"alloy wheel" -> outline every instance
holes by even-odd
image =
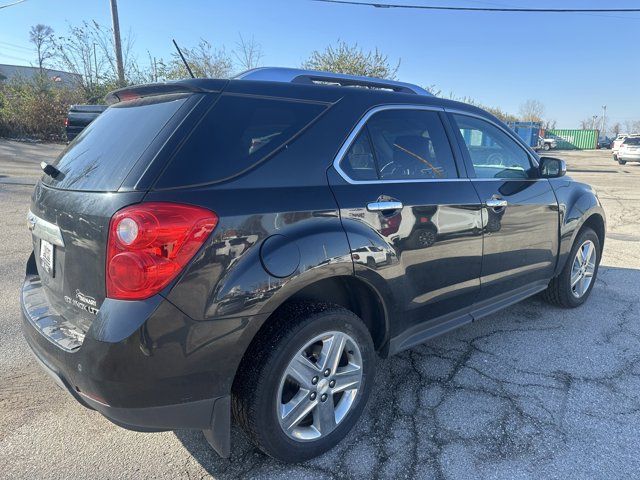
[[[590,240],[586,240],[578,249],[573,261],[571,273],[571,289],[572,293],[576,298],[580,298],[586,293],[590,286],[595,272],[597,256],[594,243]]]
[[[277,416],[281,427],[287,436],[298,441],[316,440],[329,434],[342,422],[354,405],[362,380],[362,358],[360,350],[354,339],[344,332],[331,331],[319,335],[307,342],[290,361],[280,381],[276,402]]]

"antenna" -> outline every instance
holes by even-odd
[[[173,43],[179,54],[187,70],[191,77],[191,78],[195,78],[195,77],[181,50],[175,40],[176,39],[172,39]]]

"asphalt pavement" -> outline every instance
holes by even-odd
[[[96,413],[81,407],[40,370],[21,335],[18,294],[31,244],[25,220],[32,186],[39,176],[39,161],[53,159],[63,146],[0,141],[0,478],[287,478],[428,478],[441,479],[640,478],[640,247],[640,164],[616,165],[607,151],[553,153],[568,160],[570,176],[594,184],[608,214],[608,234],[600,273],[590,300],[580,308],[562,311],[535,297],[377,364],[376,384],[363,419],[343,443],[323,456],[301,465],[284,465],[258,452],[238,429],[233,430],[231,459],[218,459],[199,432],[182,431],[148,434],[128,431],[115,426]]]

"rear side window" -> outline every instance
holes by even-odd
[[[185,101],[187,96],[160,96],[120,103],[112,106],[103,112],[81,132],[53,164],[61,173],[54,178],[45,175],[41,181],[46,184],[61,189],[95,191],[114,191],[118,189],[135,164],[169,120],[176,114]]]
[[[166,188],[211,183],[232,177],[254,166],[291,140],[327,108],[326,104],[315,103],[283,99],[261,98],[246,96],[222,95],[213,107],[196,127],[156,184],[156,188]]]
[[[443,126],[437,112],[417,109],[394,109],[377,112],[369,119],[341,162],[341,168],[352,179],[357,181],[378,180],[409,180],[457,178],[458,174],[449,142]]]

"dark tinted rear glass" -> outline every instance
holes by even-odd
[[[161,96],[120,103],[109,108],[97,117],[67,148],[53,164],[61,173],[55,179],[49,176],[43,175],[43,183],[62,189],[97,191],[114,191],[118,189],[131,169],[164,126],[186,101],[186,96]]]
[[[180,151],[172,161],[156,184],[156,188],[167,188],[216,182],[237,175],[260,162],[294,137],[327,108],[326,104],[280,99],[223,95],[194,130]]]
[[[640,137],[627,137],[623,143],[627,145],[632,145],[637,146],[635,145],[640,145]]]

